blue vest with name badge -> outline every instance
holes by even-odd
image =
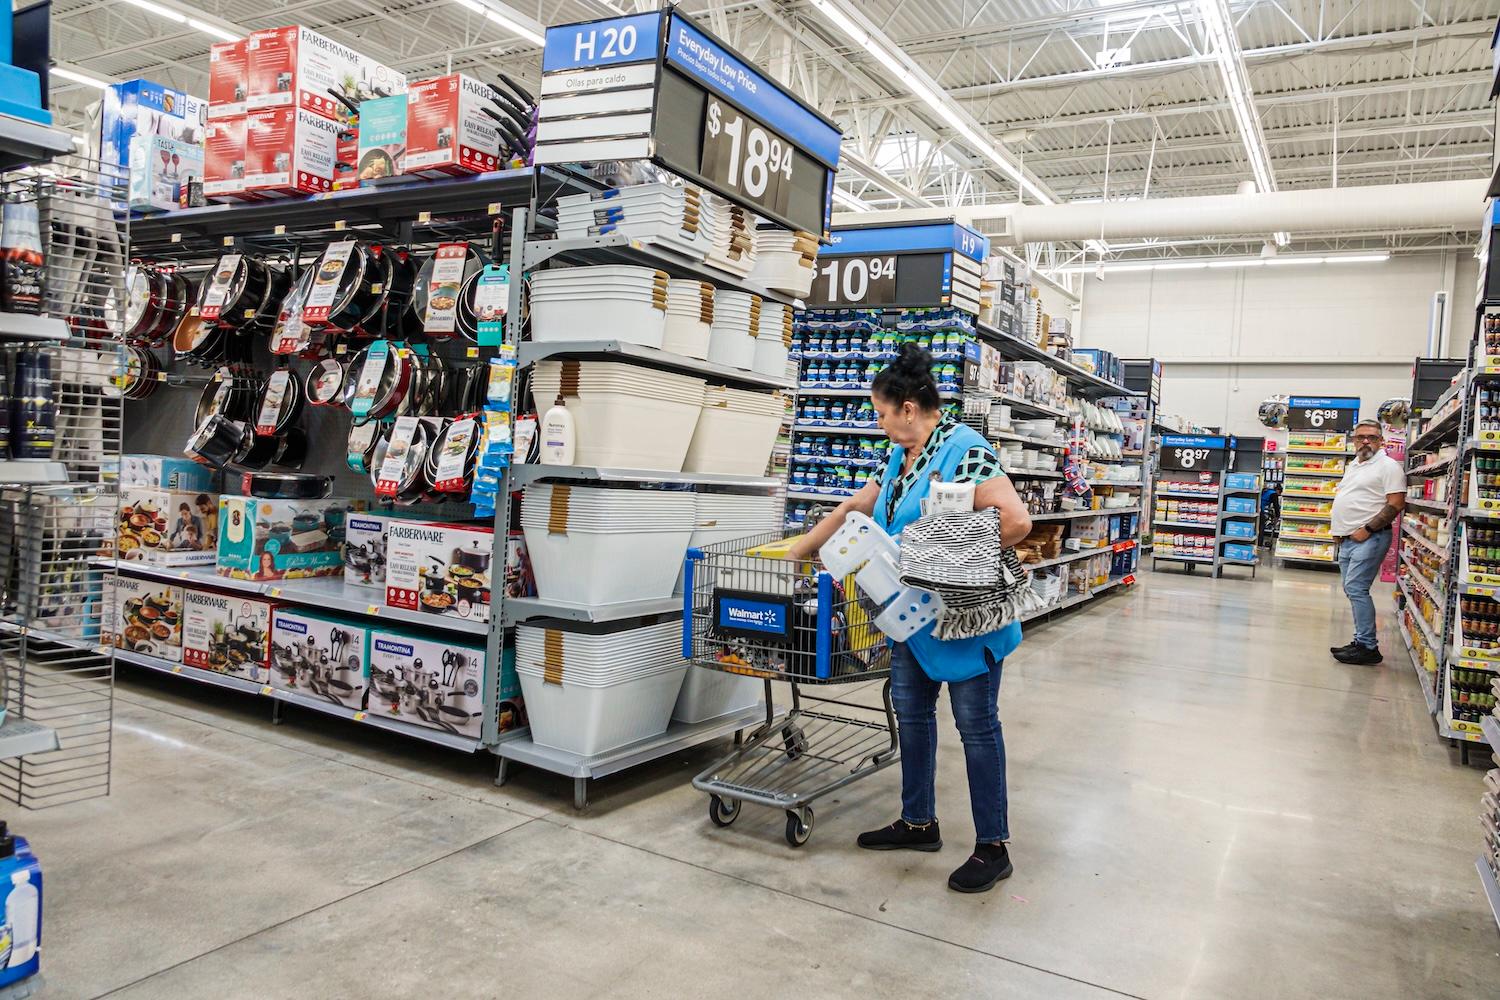
[[[963,681],[983,674],[989,669],[983,654],[986,649],[998,661],[1013,652],[1021,642],[1020,622],[1012,622],[992,633],[970,639],[940,640],[931,635],[934,627],[930,624],[905,642],[923,670],[933,680],[945,682]],[[888,520],[886,514],[890,497],[900,476],[905,454],[903,449],[893,448],[883,477],[874,515],[875,521],[892,536],[898,535],[907,525],[921,517],[921,502],[929,494],[931,473],[937,472],[941,481],[949,482],[971,448],[978,446],[990,447],[987,441],[969,426],[960,424],[950,433],[916,483],[910,487],[896,507],[894,517]]]

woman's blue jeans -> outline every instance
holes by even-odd
[[[952,710],[965,752],[972,812],[977,842],[991,843],[1009,840],[1004,745],[997,704],[1003,661],[993,661],[988,652],[984,653],[990,669],[973,678],[948,684]],[[904,643],[894,643],[891,661],[892,704],[898,721],[902,772],[902,818],[911,825],[924,825],[935,820],[935,770],[937,746],[936,704],[942,683],[929,678]]]

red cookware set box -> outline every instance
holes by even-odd
[[[500,149],[499,133],[494,118],[494,101],[490,87],[467,75],[454,74],[412,83],[407,93],[407,142],[403,172],[432,177],[483,172],[498,169]]]

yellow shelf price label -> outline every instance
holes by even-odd
[[[361,722],[365,721],[367,713],[363,711],[354,712],[353,719],[354,721]]]
[[[271,695],[273,690],[271,686],[263,686],[260,690],[261,695]]]
[[[286,231],[286,226],[283,224],[277,224],[273,230],[273,234],[278,236],[285,235]]]
[[[172,668],[171,672],[175,674],[180,674],[182,671],[182,667],[179,665]]]
[[[1477,440],[1487,442],[1500,442],[1500,431],[1494,430],[1481,430],[1476,432],[1476,436]]]
[[[419,224],[426,224],[431,222],[431,211],[421,211],[418,215],[416,222]]]
[[[273,587],[268,590],[268,595],[274,598],[280,597],[282,593],[282,589],[278,587]]]
[[[335,221],[333,225],[334,231],[343,231],[346,227],[346,221],[341,219]]]
[[[365,614],[370,615],[377,615],[379,612],[379,606],[372,604],[367,606]]]
[[[226,248],[233,247],[235,238],[232,236],[224,236],[221,244]]]

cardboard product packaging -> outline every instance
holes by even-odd
[[[507,538],[506,560],[504,581],[505,585],[505,597],[510,598],[520,598],[535,597],[537,593],[534,574],[526,547],[524,533],[520,531],[509,531]]]
[[[356,106],[362,101],[385,94],[404,93],[407,89],[405,76],[356,51],[303,26],[295,25],[252,32],[246,40],[247,60],[247,111],[269,108],[298,108],[332,119],[342,118],[348,109],[328,92],[334,89]]]
[[[339,133],[346,128],[342,123],[303,109],[275,108],[249,112],[246,119],[245,191],[272,197],[331,191],[333,186]]]
[[[408,94],[401,94],[365,101],[360,104],[357,161],[357,178],[361,183],[399,175],[404,172],[407,132]]]
[[[118,482],[122,486],[144,486],[183,491],[206,491],[213,485],[214,471],[196,462],[183,458],[146,454],[122,455]]]
[[[341,574],[347,513],[364,510],[365,502],[336,497],[312,500],[267,499],[239,496],[225,496],[220,500],[217,571],[220,575],[249,580],[295,579]]]
[[[493,529],[416,521],[409,522],[392,520],[387,525],[386,606],[483,622],[489,620],[491,593],[491,563],[493,551]]]
[[[380,515],[365,513],[351,513],[345,518],[344,581],[351,585],[384,589],[386,577],[386,518]]]
[[[247,74],[247,40],[242,38],[232,42],[213,43],[210,47],[210,75],[207,118],[212,119],[244,115],[246,108],[248,83]]]
[[[100,114],[100,158],[103,163],[127,168],[129,207],[140,211],[175,209],[178,205],[178,194],[190,178],[202,178],[204,169],[203,156],[207,108],[204,100],[147,80],[139,79],[107,86],[103,92]]]
[[[318,700],[325,700],[357,710],[364,708],[367,684],[369,627],[284,605],[276,608],[272,617],[270,645],[271,655],[270,686]]]
[[[204,191],[206,198],[212,201],[247,201],[262,200],[265,195],[250,193],[246,188],[247,121],[244,115],[212,120],[207,126],[205,142]]]
[[[357,165],[359,157],[359,142],[360,124],[351,118],[345,118],[342,123],[342,128],[337,137],[332,190],[350,190],[360,186]]]
[[[269,639],[272,613],[277,606],[274,602],[241,594],[187,588],[183,596],[183,661],[185,665],[232,675],[263,684],[269,681]]]
[[[484,714],[484,680],[485,654],[483,647],[455,643],[449,638],[424,636],[410,632],[378,628],[371,631],[368,712],[470,738],[480,738]],[[524,723],[513,659],[501,660],[501,731]]]
[[[434,177],[490,171],[500,168],[500,138],[495,122],[484,113],[483,108],[495,108],[489,87],[461,73],[413,83],[407,94],[407,111],[405,172]]]
[[[214,560],[219,494],[205,491],[164,489],[157,487],[128,486],[122,488],[116,543],[117,558],[165,566],[212,565]]]
[[[114,598],[103,632],[102,640],[119,648],[174,662],[182,661],[183,639],[184,589],[157,581],[120,576],[115,581]]]

